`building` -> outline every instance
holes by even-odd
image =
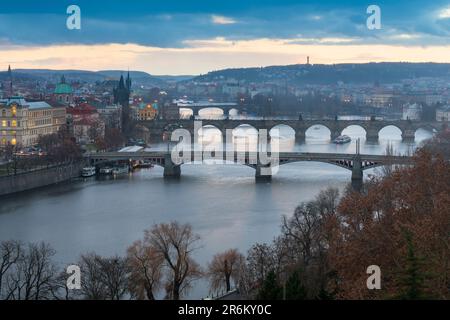
[[[66,105],[70,105],[74,103],[74,98],[73,89],[71,85],[67,84],[64,75],[61,78],[61,82],[57,84],[55,89],[54,92],[54,96],[55,100]]]
[[[70,123],[70,130],[78,143],[84,144],[93,142],[96,138],[100,138],[104,137],[105,131],[105,122],[101,119],[99,114],[96,108],[86,103],[82,103],[74,107],[67,107],[68,122]]]
[[[412,103],[414,104],[407,104],[403,106],[403,110],[402,119],[405,120],[421,120],[422,106],[416,103]]]
[[[100,117],[103,121],[107,127],[121,129],[122,119],[122,108],[120,105],[116,104],[109,105],[103,104],[105,105],[101,105],[97,106],[97,111]]]
[[[449,122],[450,120],[450,105],[445,105],[447,106],[443,106],[437,109],[436,110],[436,121],[444,121]]]
[[[3,146],[10,144],[25,147],[37,144],[40,136],[56,133],[66,122],[66,112],[64,107],[53,107],[45,101],[27,101],[22,97],[13,97],[0,100],[0,124],[1,128],[0,135],[0,144]]]
[[[144,103],[142,102],[138,104],[133,106],[132,105],[133,111],[133,116],[134,120],[141,121],[151,120],[155,119],[158,113],[158,104],[156,103],[151,104],[149,103]]]
[[[389,108],[393,106],[393,100],[394,96],[392,94],[386,93],[376,93],[369,96],[366,101],[366,104],[370,105],[377,108]]]

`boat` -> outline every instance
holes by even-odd
[[[112,174],[113,170],[113,168],[109,167],[102,167],[101,169],[100,167],[99,173],[102,174]]]
[[[139,164],[140,169],[141,168],[153,168],[153,166],[154,166],[152,162],[145,160],[143,161]]]
[[[84,177],[91,177],[95,175],[96,173],[96,168],[93,166],[89,167],[86,167],[82,168],[81,176]]]
[[[112,173],[115,175],[128,173],[129,171],[129,170],[128,166],[124,166],[122,167],[115,167],[112,169]]]
[[[343,144],[351,142],[351,138],[349,136],[345,135],[340,135],[342,136],[338,136],[336,139],[335,138],[333,142],[336,144]]]

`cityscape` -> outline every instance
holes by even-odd
[[[19,1],[24,5],[0,4],[0,192],[0,300],[181,300],[185,301],[370,300],[448,300],[450,296],[450,5],[444,1],[417,6],[401,0],[396,4],[355,5],[352,1],[315,3],[308,1],[244,1],[239,7],[200,0],[191,2],[113,1],[105,9],[99,1],[77,1],[73,3]],[[177,315],[213,316],[214,310],[185,303]],[[252,311],[270,314],[268,304]],[[24,17],[33,18],[18,26],[14,23]],[[43,21],[39,27],[32,24],[33,19]]]

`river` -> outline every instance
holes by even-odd
[[[125,254],[126,247],[143,236],[143,231],[154,224],[176,220],[182,223],[190,223],[201,238],[202,249],[195,251],[194,258],[204,267],[215,253],[231,248],[237,248],[244,253],[256,242],[268,242],[278,235],[282,215],[291,215],[300,202],[313,199],[319,191],[329,186],[334,186],[343,189],[350,180],[351,172],[341,168],[323,163],[305,162],[283,165],[270,183],[255,183],[253,169],[240,165],[182,165],[182,178],[178,181],[163,180],[163,168],[144,169],[115,179],[79,179],[73,182],[0,198],[0,240],[12,239],[24,241],[44,241],[50,243],[57,251],[56,262],[63,264],[76,261],[81,253],[94,251],[102,255]],[[387,127],[380,132],[379,144],[365,144],[363,129],[359,127],[348,127],[344,133],[352,136],[352,143],[345,145],[336,145],[329,142],[329,130],[320,126],[308,130],[305,144],[295,145],[289,128],[280,128],[280,138],[282,149],[313,152],[354,152],[356,138],[362,138],[361,153],[384,154],[387,145],[391,144],[397,152],[404,153],[432,135],[423,129],[417,131],[415,145],[401,143],[400,131],[393,127]],[[198,281],[187,297],[196,299],[207,296],[208,289],[205,281]],[[205,135],[214,136],[214,129],[205,129]],[[163,144],[152,148],[165,148]],[[377,173],[371,170],[364,175]],[[242,132],[250,128],[239,128]]]

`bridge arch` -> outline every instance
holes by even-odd
[[[217,107],[206,107],[198,109],[198,110],[197,114],[203,119],[219,119],[224,117],[226,112],[225,111],[223,108]]]
[[[230,108],[228,111],[228,115],[230,116],[234,116],[239,114],[239,110],[236,108]],[[225,115],[225,112],[224,113]]]
[[[233,129],[232,133],[233,141],[234,146],[237,151],[243,151],[247,150],[252,151],[256,151],[258,146],[258,131],[253,125],[243,123]]]
[[[192,108],[186,107],[181,107],[183,108],[179,108],[179,113],[180,119],[190,119],[194,114],[194,110]]]
[[[216,126],[212,124],[206,124],[201,127],[198,130],[197,135],[198,133],[199,143],[207,142],[205,143],[218,143],[223,142],[223,133],[221,129]]]
[[[389,135],[390,137],[394,136],[394,138],[387,139],[388,140],[402,140],[403,132],[402,128],[394,124],[387,124],[380,128],[378,132],[379,139],[383,139],[385,136]]]
[[[367,134],[367,130],[362,125],[356,124],[353,124],[346,126],[341,132],[342,135],[347,135],[351,137],[352,139],[357,138],[362,138],[366,139]]]
[[[274,126],[269,130],[269,134],[271,138],[289,139],[294,139],[295,141],[295,136],[296,132],[292,127],[286,124],[279,124]],[[276,132],[278,129],[278,133]]]
[[[332,136],[332,130],[326,125],[319,122],[311,125],[305,129],[305,139],[322,140],[330,140]]]
[[[421,141],[426,140],[432,138],[435,134],[439,132],[439,130],[433,126],[431,125],[420,125],[422,126],[418,126],[414,132],[415,140],[417,141]]]

